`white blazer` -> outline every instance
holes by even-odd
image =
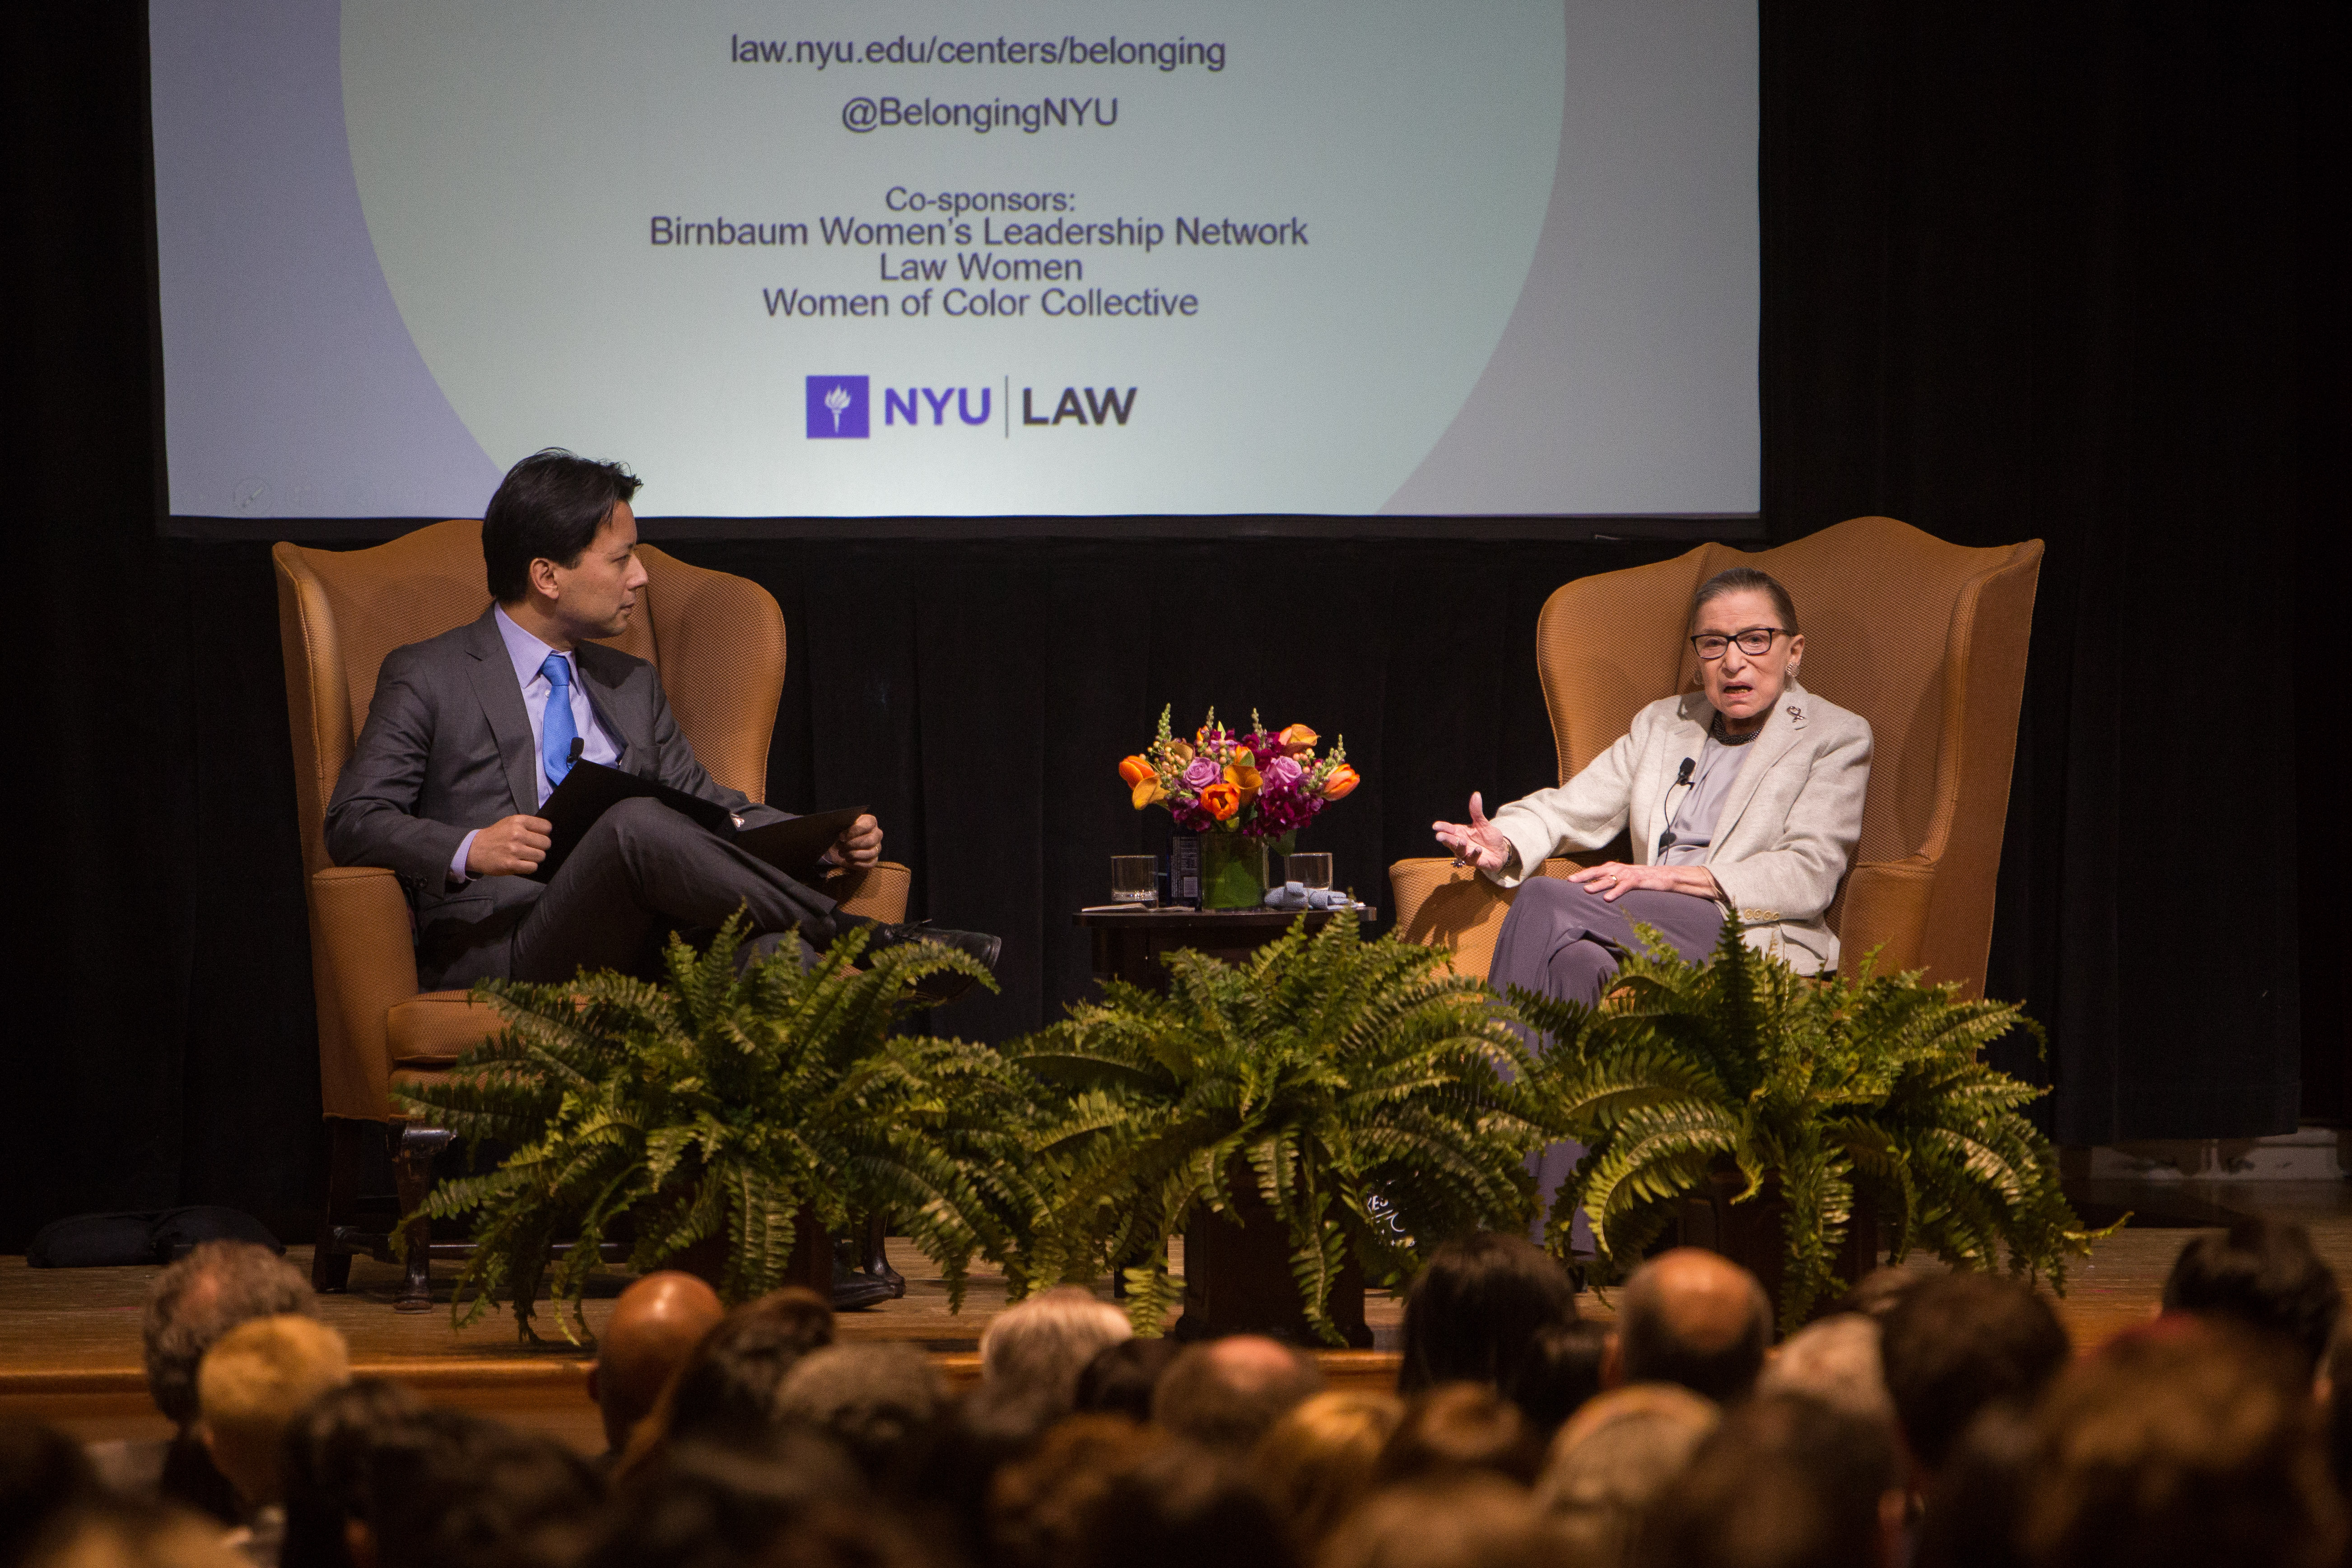
[[[1749,945],[1783,957],[1802,973],[1818,973],[1836,965],[1840,943],[1823,921],[1860,837],[1872,743],[1867,721],[1790,682],[1726,797],[1704,862],[1747,927]],[[1598,849],[1631,826],[1631,861],[1647,865],[1667,824],[1666,797],[1683,759],[1698,757],[1715,712],[1702,692],[1652,702],[1637,714],[1627,734],[1562,786],[1538,792],[1495,812],[1492,821],[1515,847],[1519,875],[1488,875],[1508,888],[1560,848]]]

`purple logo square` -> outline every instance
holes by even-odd
[[[868,377],[862,375],[811,375],[806,378],[806,437],[811,438],[867,438],[869,435],[869,405]]]

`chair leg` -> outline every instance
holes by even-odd
[[[895,1298],[903,1298],[906,1292],[906,1283],[903,1277],[888,1263],[886,1246],[887,1216],[878,1210],[866,1215],[865,1226],[863,1268],[867,1274],[892,1286]]]
[[[394,1153],[394,1168],[402,1214],[408,1217],[403,1230],[404,1278],[394,1305],[401,1312],[421,1312],[432,1309],[429,1273],[431,1253],[429,1222],[419,1213],[432,1184],[432,1159],[451,1141],[452,1133],[446,1130],[406,1125],[400,1131]]]
[[[348,1288],[352,1258],[337,1231],[350,1221],[356,1202],[366,1138],[376,1132],[376,1124],[330,1117],[323,1121],[329,1141],[327,1186],[312,1261],[311,1281],[314,1290],[323,1294],[344,1292]]]

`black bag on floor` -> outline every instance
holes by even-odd
[[[242,1211],[220,1205],[194,1205],[146,1212],[75,1215],[54,1221],[37,1233],[27,1247],[26,1262],[32,1268],[120,1267],[173,1262],[204,1240],[232,1239],[265,1246],[282,1256],[286,1248],[257,1218]]]

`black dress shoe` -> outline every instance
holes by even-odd
[[[866,952],[869,955],[887,948],[926,941],[948,946],[967,954],[992,972],[1001,954],[1002,938],[990,933],[939,928],[927,922],[901,923],[867,922],[865,927],[870,933]],[[953,1001],[970,990],[976,982],[971,975],[944,970],[924,977],[916,987],[922,995],[940,1003]]]
[[[862,1309],[896,1297],[903,1292],[903,1287],[894,1288],[891,1282],[856,1270],[835,1259],[831,1302],[836,1311]]]

